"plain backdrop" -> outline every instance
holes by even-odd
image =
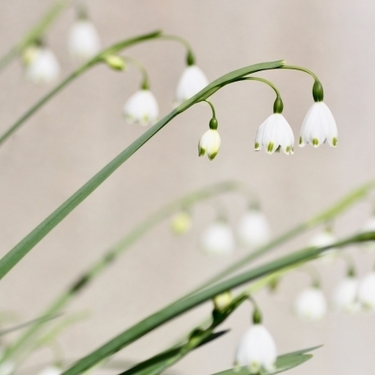
[[[189,0],[91,0],[86,4],[105,46],[130,36],[159,29],[184,37],[192,44],[198,63],[211,81],[232,70],[258,62],[285,59],[289,63],[310,68],[320,77],[325,89],[325,100],[335,116],[339,130],[339,145],[336,150],[324,145],[316,150],[311,147],[297,148],[293,156],[252,151],[257,127],[271,114],[274,94],[268,87],[255,82],[240,83],[226,88],[213,96],[223,145],[214,161],[197,157],[197,142],[208,126],[210,111],[207,105],[198,105],[174,120],[131,158],[24,258],[0,283],[1,311],[14,314],[14,321],[21,322],[37,317],[48,303],[88,266],[148,215],[172,199],[211,183],[231,179],[239,180],[258,196],[275,236],[317,213],[358,185],[372,178],[374,168],[374,62],[375,4],[367,0]],[[140,74],[133,68],[118,73],[99,65],[74,82],[30,119],[0,148],[0,201],[1,255],[5,253],[101,168],[146,130],[142,127],[124,123],[121,110],[128,97],[139,88]],[[114,264],[66,309],[65,313],[88,312],[87,318],[64,332],[58,341],[66,360],[73,360],[88,353],[126,328],[177,298],[247,252],[239,247],[233,257],[216,259],[206,257],[199,249],[199,240],[204,228],[216,217],[212,204],[202,204],[194,209],[192,230],[180,239],[170,234],[169,223],[163,223],[149,233]],[[277,294],[259,293],[258,300],[264,312],[265,323],[275,339],[280,353],[323,344],[310,362],[291,371],[291,375],[373,374],[375,335],[374,314],[347,315],[331,313],[320,323],[299,321],[292,313],[292,304],[296,294],[309,284],[309,277],[302,273],[292,273],[284,279]],[[125,53],[142,61],[150,73],[152,90],[157,97],[162,117],[171,110],[177,82],[184,68],[185,50],[178,42],[154,41],[130,49]],[[245,304],[223,325],[231,331],[223,338],[194,352],[173,368],[175,374],[206,375],[231,367],[236,344],[249,323],[251,305]],[[35,87],[25,81],[20,61],[15,61],[0,74],[0,131],[4,130],[52,87]],[[144,360],[172,343],[210,313],[211,305],[206,304],[138,341],[118,354],[116,358],[129,361]],[[300,72],[275,71],[261,74],[277,84],[283,96],[286,116],[297,138],[302,121],[311,104],[312,78]],[[39,17],[52,2],[45,0],[11,0],[0,4],[0,53],[5,53]],[[74,20],[73,9],[62,14],[45,38],[59,59],[64,77],[78,65],[70,60],[67,50],[67,33]],[[369,200],[347,213],[333,225],[337,236],[344,236],[359,229],[372,210]],[[345,271],[344,263],[339,260],[333,265],[319,265],[327,298]],[[228,193],[221,201],[227,209],[231,224],[235,227],[247,204],[246,198]],[[33,356],[20,374],[31,374],[53,359],[52,351],[45,349]],[[371,270],[375,256],[354,248],[349,250],[356,258],[361,277]],[[313,230],[279,249],[265,260],[300,248],[309,241]],[[115,374],[122,371],[113,369],[96,371],[103,374]]]

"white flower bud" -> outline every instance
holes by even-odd
[[[74,23],[70,31],[68,41],[68,46],[70,55],[74,58],[81,60],[88,60],[98,54],[100,50],[100,40],[97,31],[92,22],[86,19],[80,19]]]
[[[268,372],[275,370],[275,364],[277,356],[277,349],[273,338],[267,329],[261,324],[256,324],[247,329],[240,341],[235,354],[235,363],[236,367],[248,366],[249,370],[251,374],[258,374],[262,369]]]
[[[219,134],[217,130],[212,129],[208,129],[202,136],[199,142],[198,147],[198,152],[199,156],[202,156],[206,154],[210,160],[213,160],[217,154],[219,150],[221,143],[221,139]]]
[[[205,75],[200,68],[195,65],[191,65],[186,68],[181,77],[179,81],[177,86],[176,97],[176,105],[178,105],[194,96],[196,94],[206,86],[208,85],[208,81]]]
[[[360,283],[358,293],[358,297],[359,301],[363,307],[367,310],[374,311],[375,309],[375,272],[372,272],[366,276]]]
[[[323,318],[327,311],[327,305],[326,300],[323,293],[320,288],[311,287],[306,289],[297,297],[294,308],[295,312],[298,317],[310,320],[319,320]]]
[[[60,68],[57,60],[53,52],[49,48],[45,47],[39,47],[34,50],[32,58],[29,55],[29,61],[25,68],[26,68],[26,78],[35,84],[41,85],[50,83],[56,80],[60,73]]]
[[[211,255],[225,255],[229,254],[233,252],[235,248],[235,242],[232,230],[230,226],[224,222],[218,221],[211,224],[205,231],[202,237],[201,244],[202,249],[206,254]]]
[[[241,243],[246,246],[256,248],[261,246],[269,242],[270,238],[270,231],[268,223],[263,213],[259,210],[254,209],[250,209],[241,217],[238,228],[238,235]]]
[[[359,304],[357,298],[359,282],[357,278],[353,277],[347,276],[338,284],[334,292],[333,298],[333,302],[336,309],[340,311],[350,312],[351,313],[355,312],[359,310]]]
[[[156,122],[159,113],[157,101],[151,91],[147,89],[141,89],[131,96],[126,103],[123,110],[125,119],[128,123],[139,122],[141,125],[146,126],[155,122]]]

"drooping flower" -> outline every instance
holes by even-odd
[[[359,282],[357,278],[352,276],[347,276],[338,284],[334,292],[333,298],[333,302],[336,309],[340,311],[350,312],[350,313],[358,311],[359,307],[358,298],[357,300]]]
[[[81,60],[87,60],[95,56],[99,52],[100,48],[100,39],[97,31],[95,27],[92,22],[87,19],[78,19],[73,25],[70,31],[68,39],[68,47],[70,55],[74,58]]]
[[[249,209],[241,218],[239,223],[238,230],[238,234],[240,241],[243,245],[256,248],[265,244],[270,240],[270,231],[269,226],[267,220],[265,216],[260,210],[254,209]]]
[[[59,368],[55,366],[49,366],[42,370],[38,375],[60,375],[62,372],[63,371]]]
[[[255,143],[255,151],[261,150],[263,147],[267,153],[271,154],[277,152],[281,150],[286,154],[294,154],[294,137],[293,132],[290,126],[284,117],[281,113],[274,113],[266,119],[260,126],[256,134]]]
[[[229,254],[233,252],[235,248],[235,241],[234,237],[233,232],[229,224],[223,221],[216,221],[209,226],[205,231],[202,236],[201,245],[202,249],[206,254],[211,255],[225,255]]]
[[[158,105],[156,99],[149,89],[141,89],[131,96],[126,103],[124,107],[123,113],[125,118],[128,123],[139,122],[141,125],[146,126],[155,122],[157,119],[159,112]]]
[[[371,311],[375,310],[375,272],[372,272],[366,276],[360,283],[359,286],[358,295],[358,299],[361,304],[366,310],[370,310]]]
[[[221,139],[219,134],[217,130],[215,129],[208,129],[202,136],[198,144],[198,155],[203,157],[206,153],[210,160],[213,160],[217,154],[219,150],[221,143]]]
[[[310,320],[319,320],[323,318],[326,313],[327,309],[327,305],[326,300],[322,291],[320,288],[313,287],[309,287],[300,293],[295,302],[294,308],[295,312],[298,317]]]
[[[48,48],[44,46],[40,46],[42,47],[37,47],[33,50],[33,54],[28,57],[28,61],[26,60],[26,64],[25,68],[26,74],[26,78],[35,84],[41,85],[50,83],[56,80],[60,73],[60,68],[57,59],[52,51]]]
[[[244,334],[240,341],[235,354],[235,363],[236,367],[248,366],[249,370],[251,374],[258,374],[263,369],[266,371],[273,371],[275,368],[275,364],[277,356],[277,349],[273,338],[267,329],[261,324],[254,324]]]
[[[299,146],[303,147],[307,144],[309,144],[316,148],[327,141],[332,148],[337,146],[338,133],[335,120],[328,106],[322,101],[318,101],[313,104],[306,115],[301,128],[299,140]]]
[[[176,105],[178,105],[194,96],[196,94],[206,86],[208,85],[208,81],[205,75],[199,67],[195,65],[189,65],[184,71],[178,83],[176,93]]]

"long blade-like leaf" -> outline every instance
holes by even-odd
[[[127,160],[140,148],[167,124],[175,117],[189,108],[196,103],[208,97],[209,93],[215,92],[218,88],[230,83],[234,77],[240,77],[263,70],[267,70],[280,68],[285,63],[282,61],[275,61],[277,62],[262,63],[250,66],[234,71],[223,76],[210,84],[193,97],[182,104],[171,112],[143,134],[102,169],[59,207],[51,214],[0,260],[0,279],[4,277],[24,256],[70,213]]]

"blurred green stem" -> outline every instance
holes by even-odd
[[[77,362],[69,369],[63,372],[61,375],[78,375],[82,372],[94,366],[99,362],[115,353],[156,328],[211,299],[220,294],[244,284],[293,266],[297,264],[309,261],[316,258],[325,251],[331,248],[339,248],[353,244],[375,240],[375,232],[370,232],[352,236],[329,246],[319,247],[307,248],[277,259],[266,264],[240,274],[182,300],[176,301],[137,323],[94,351]]]
[[[41,37],[65,8],[69,6],[72,0],[57,0],[52,6],[43,16],[36,25],[32,27],[20,41],[7,52],[4,56],[0,58],[0,71],[6,67],[17,55],[21,53],[23,49]]]
[[[34,324],[27,329],[12,346],[8,348],[5,354],[6,358],[13,357],[26,347],[35,336],[44,326],[44,322],[59,312],[76,296],[91,283],[110,265],[122,254],[127,250],[146,233],[162,221],[169,217],[180,210],[188,208],[200,202],[211,198],[219,194],[242,189],[241,183],[233,181],[228,181],[215,184],[188,194],[168,204],[157,211],[137,226],[127,235],[111,248],[97,261],[79,276],[41,315],[43,319],[36,320]]]

